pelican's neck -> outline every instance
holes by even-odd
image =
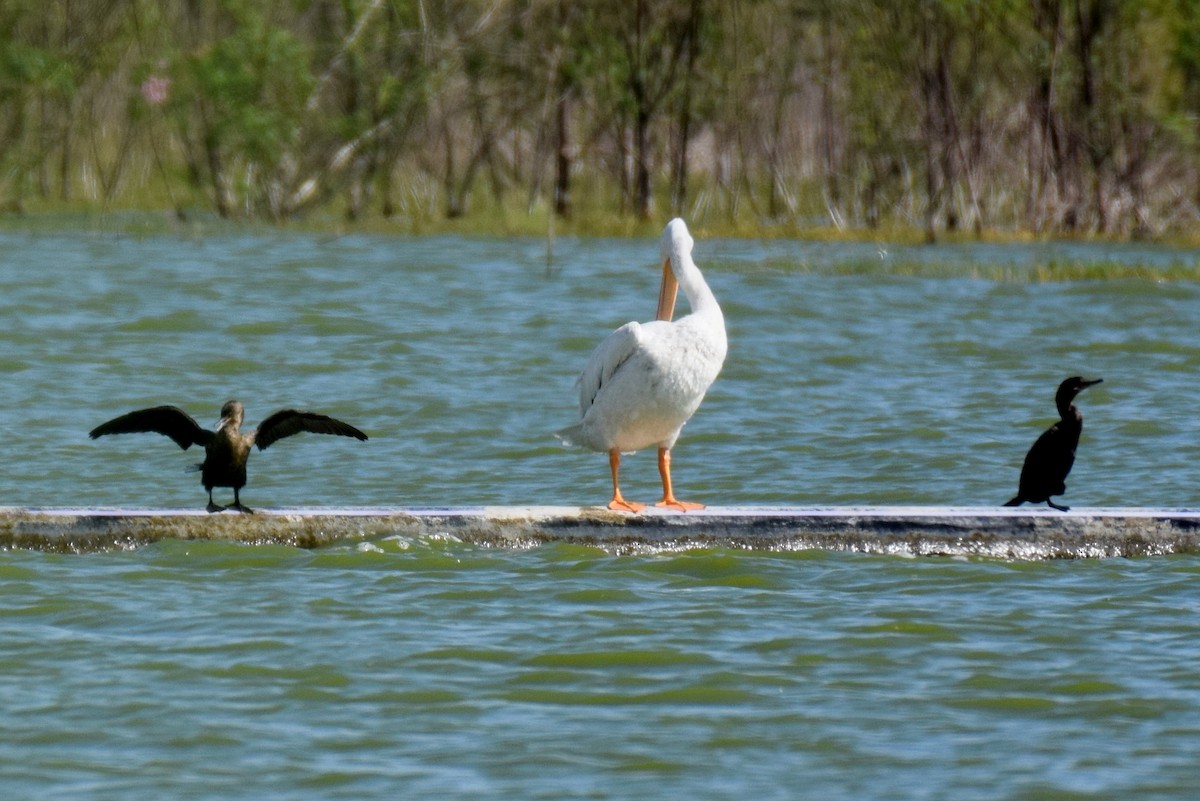
[[[673,253],[670,257],[673,272],[679,285],[687,300],[692,313],[712,313],[721,314],[719,304],[690,255],[686,253]]]

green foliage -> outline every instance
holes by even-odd
[[[185,58],[177,69],[178,89],[172,102],[173,113],[186,120],[197,114],[206,121],[219,146],[237,153],[252,162],[273,166],[294,142],[306,99],[313,88],[313,76],[308,72],[305,47],[285,30],[265,28],[240,30],[199,53]]]
[[[210,204],[221,214],[284,221],[325,210],[355,219],[388,214],[400,225],[438,225],[442,215],[467,215],[456,224],[540,228],[548,197],[567,186],[576,209],[607,230],[641,225],[638,213],[660,216],[673,206],[703,224],[788,230],[920,227],[926,236],[956,237],[962,229],[1089,235],[1190,234],[1200,219],[1200,0],[747,0],[216,0],[204,2],[6,0],[0,10],[0,203],[24,204],[31,188],[121,204],[170,197],[172,205]]]
[[[16,41],[0,42],[0,83],[1,91],[21,91],[34,95],[45,95],[57,97],[68,97],[76,91],[77,85],[74,66],[67,55],[61,52]]]

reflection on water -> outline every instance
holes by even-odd
[[[549,270],[542,241],[449,237],[405,238],[235,233],[200,239],[83,234],[0,235],[0,346],[3,503],[18,505],[196,506],[204,499],[187,455],[153,434],[90,443],[85,431],[117,413],[156,403],[177,403],[207,425],[230,396],[246,402],[251,424],[284,405],[312,408],[346,419],[371,434],[370,443],[292,440],[254,457],[246,502],[259,506],[334,505],[586,504],[605,500],[608,478],[603,456],[560,449],[549,433],[576,418],[574,378],[594,344],[617,325],[654,314],[657,242],[636,240],[560,240]],[[1053,390],[1069,374],[1102,375],[1106,382],[1081,400],[1086,429],[1065,500],[1072,505],[1191,505],[1200,342],[1195,322],[1200,290],[1196,253],[1161,248],[1079,245],[884,247],[875,245],[699,240],[695,255],[726,312],[731,348],[725,369],[676,448],[677,484],[688,496],[718,504],[1000,503],[1012,495],[1023,451],[1054,417]],[[1109,279],[1054,281],[1020,278],[1049,262],[1115,266]],[[642,454],[623,466],[629,496],[649,499],[658,492],[654,460]],[[1121,264],[1173,272],[1170,281],[1131,277]]]

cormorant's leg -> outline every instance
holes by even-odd
[[[670,473],[670,452],[668,448],[660,447],[658,451],[658,466],[663,485],[663,499],[655,505],[659,507],[676,509],[682,511],[698,510],[705,508],[704,504],[681,501],[674,497]]]
[[[1065,512],[1069,511],[1070,507],[1062,505],[1057,504],[1052,501],[1047,499],[1048,506],[1054,509]]]
[[[224,511],[226,508],[215,503],[212,498],[212,487],[208,488],[208,503],[206,509],[208,513],[214,513]]]
[[[253,514],[254,510],[241,504],[239,496],[239,488],[235,487],[233,488],[234,494],[234,502],[231,507],[241,512],[247,514]]]
[[[614,448],[609,451],[609,458],[613,487],[613,497],[607,507],[612,510],[625,511],[636,513],[641,511],[645,508],[645,504],[627,501],[623,498],[619,489],[618,477],[620,460],[620,453],[618,449]]]

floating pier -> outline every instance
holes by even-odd
[[[49,509],[0,507],[0,548],[75,553],[130,549],[165,540],[212,540],[309,548],[394,536],[409,537],[448,536],[481,547],[528,548],[549,542],[567,542],[617,553],[647,553],[717,547],[772,551],[819,549],[914,556],[964,556],[1021,560],[1142,556],[1200,552],[1200,510],[1126,509],[1091,509],[1060,512],[1044,508],[894,507],[716,507],[686,514],[652,509],[636,516],[592,507],[516,507],[257,510],[253,516],[230,512],[211,514],[198,510]]]

